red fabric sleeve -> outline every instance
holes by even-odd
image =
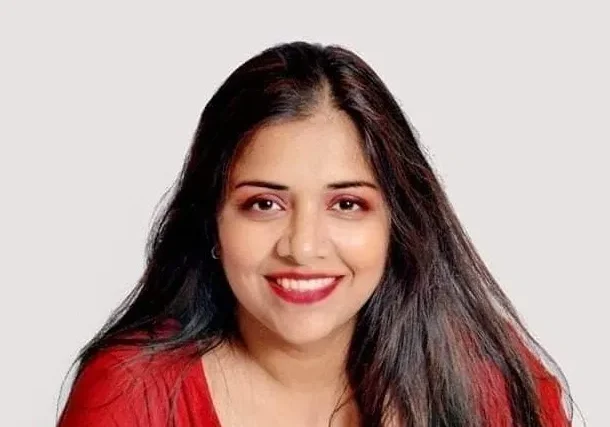
[[[141,354],[137,347],[122,347],[102,351],[88,361],[74,384],[57,427],[166,427],[170,425],[176,427],[219,427],[219,422],[211,398],[200,359],[190,360],[182,354],[156,354],[156,356],[133,359],[136,354]]]
[[[542,423],[543,427],[570,427],[571,423],[568,419],[562,403],[562,390],[558,381],[529,350],[524,349],[526,359],[532,370],[534,381],[540,404]],[[481,390],[482,401],[481,412],[489,427],[513,427],[505,379],[497,367],[489,363],[483,367],[482,374],[485,379],[481,384],[485,388]]]
[[[163,353],[142,357],[142,349],[133,345],[102,350],[86,363],[74,383],[57,427],[166,427],[170,425],[177,427],[219,427],[219,421],[213,405],[200,358],[193,359],[189,355],[191,348],[183,348],[184,352]],[[180,327],[176,321],[168,320],[159,327],[157,332],[162,335],[175,332]],[[132,336],[143,336],[141,332]]]
[[[526,357],[532,369],[541,407],[543,425],[546,427],[562,427],[571,426],[571,423],[568,419],[563,404],[563,398],[562,389],[559,382],[543,365],[539,359],[530,352],[526,350]]]
[[[165,426],[167,422],[167,391],[162,389],[143,372],[135,372],[129,367],[122,364],[134,352],[120,352],[116,350],[104,350],[87,363],[75,382],[57,427],[82,427],[86,426],[95,427],[108,427]]]

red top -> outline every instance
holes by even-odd
[[[171,425],[177,427],[221,427],[212,403],[202,363],[198,360],[190,364],[184,359],[158,355],[133,365],[117,366],[117,362],[124,361],[138,352],[136,348],[123,347],[104,351],[98,354],[87,364],[75,383],[57,427],[133,427],[137,426],[166,427]],[[545,427],[562,427],[571,425],[562,409],[561,390],[558,383],[531,354],[530,361],[533,365],[539,394],[542,402]],[[501,373],[490,365],[484,371],[492,381],[486,386],[491,389],[483,391],[484,403],[482,410],[491,427],[511,427],[507,397]],[[182,374],[184,378],[177,389],[174,385]],[[170,396],[175,396],[175,408],[170,407]],[[172,424],[169,416],[173,413]]]
[[[117,366],[117,362],[121,362],[136,354],[137,348],[106,350],[94,357],[86,366],[74,385],[59,423],[57,427],[165,427],[169,426],[182,427],[220,427],[211,399],[202,364],[197,362],[189,364],[185,360],[173,359],[159,355],[133,365]],[[169,399],[175,395],[175,407],[171,408]],[[177,389],[174,385],[183,374],[183,380]],[[170,414],[174,416],[169,423]]]

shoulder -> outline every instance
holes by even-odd
[[[564,398],[563,389],[557,377],[552,374],[543,364],[541,360],[532,352],[525,348],[524,356],[532,373],[533,378],[539,400],[543,425],[556,427],[570,426],[571,424],[567,417],[563,402]]]
[[[538,398],[543,427],[566,427],[572,425],[566,415],[563,403],[563,390],[557,378],[549,372],[537,356],[523,345],[519,345],[520,349],[534,380],[534,386]],[[482,403],[481,411],[485,419],[493,425],[511,425],[510,405],[508,396],[506,380],[498,367],[489,361],[480,365],[478,378],[481,380],[478,385]]]
[[[155,396],[149,395],[147,385],[151,380],[142,374],[146,371],[143,365],[138,366],[130,361],[139,354],[136,348],[125,347],[101,350],[89,360],[84,362],[75,380],[59,423],[60,427],[69,426],[87,425],[98,426],[107,425],[111,426],[138,425],[138,420],[148,415],[143,413],[146,406],[150,404],[157,405]]]
[[[157,426],[167,426],[170,419],[189,418],[189,413],[182,413],[188,409],[189,399],[198,398],[200,387],[199,371],[195,360],[187,357],[185,352],[149,355],[140,348],[133,345],[117,346],[99,351],[89,360],[84,363],[74,383],[59,422],[59,427],[87,426],[132,426],[136,425]]]

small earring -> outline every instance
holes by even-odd
[[[211,251],[211,255],[213,259],[219,259],[219,254],[217,252],[217,245],[214,245]]]

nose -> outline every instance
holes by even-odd
[[[291,258],[296,263],[303,265],[309,264],[317,258],[322,258],[328,256],[329,252],[329,245],[324,215],[319,210],[314,203],[313,203],[298,209],[293,209],[289,224],[279,240],[277,247],[277,251],[280,256]]]

